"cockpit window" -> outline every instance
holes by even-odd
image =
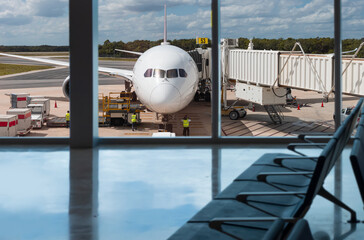
[[[152,75],[153,69],[147,69],[145,73],[144,72],[144,77],[151,77]]]
[[[167,71],[167,78],[177,78],[178,76],[178,74],[177,69],[171,69]]]
[[[179,69],[179,76],[182,77],[187,77],[187,74],[185,70],[183,69]]]
[[[160,69],[155,69],[154,72],[153,77],[160,78],[164,78],[165,76],[165,71]]]

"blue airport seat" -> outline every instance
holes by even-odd
[[[351,163],[353,170],[358,186],[361,196],[364,205],[364,111],[362,111],[362,113],[360,121],[358,125],[357,131],[355,136],[351,153],[350,158]]]
[[[272,232],[272,237],[277,231],[273,229],[283,226],[276,219],[281,219],[285,222],[281,235],[274,239],[286,238],[295,225],[296,220],[303,218],[309,209],[315,197],[319,195],[347,210],[351,213],[351,221],[356,223],[356,213],[351,209],[323,188],[324,181],[336,162],[350,138],[363,103],[361,98],[353,112],[344,122],[325,146],[318,157],[310,157],[284,154],[265,154],[240,175],[225,189],[204,207],[173,235],[168,239],[261,239]],[[303,229],[307,229],[308,225],[302,224],[297,225],[296,234]]]

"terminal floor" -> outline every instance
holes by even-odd
[[[27,147],[23,148],[0,146],[0,159],[0,239],[10,240],[17,239],[35,240],[82,239],[101,239],[114,240],[118,239],[141,240],[166,239],[211,200],[212,196],[221,190],[265,152],[290,152],[283,147],[256,146],[243,148],[223,148],[215,149],[203,147],[167,148],[127,148],[105,147],[93,150],[70,150],[66,147]],[[364,223],[359,223],[353,228],[345,221],[349,219],[349,214],[345,211],[337,211],[330,202],[317,196],[306,217],[314,234],[337,239],[364,239]],[[356,210],[360,220],[364,220],[363,204],[360,197],[348,157],[351,149],[346,149],[343,154],[342,189],[343,201]],[[332,172],[326,180],[325,185],[330,192],[334,190],[334,173]],[[307,155],[316,155],[318,151],[310,150]]]

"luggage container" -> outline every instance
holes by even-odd
[[[31,119],[31,110],[26,108],[18,108],[16,109],[11,109],[7,111],[7,115],[16,115],[17,117],[17,134],[22,136],[27,134],[28,133],[29,133],[32,128]]]
[[[0,136],[3,137],[15,137],[16,135],[16,130],[17,126],[16,122],[17,120],[17,116],[15,115],[0,115]]]
[[[50,112],[50,100],[46,98],[38,98],[36,99],[31,99],[31,103],[29,104],[43,104],[44,106],[44,116],[49,116]]]
[[[10,97],[11,108],[26,108],[27,106],[27,96],[31,95],[27,93],[17,93],[15,94],[11,94]]]

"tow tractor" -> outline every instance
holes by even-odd
[[[343,108],[341,111],[341,122],[344,122],[346,118],[350,115],[352,111],[355,107],[356,106],[352,106],[352,107]],[[359,115],[357,122],[358,124],[360,120],[360,116]],[[335,115],[334,113],[333,118],[335,121]]]
[[[236,100],[232,105],[228,106],[227,106],[223,104],[221,111],[221,114],[224,116],[230,116],[228,117],[232,120],[238,120],[239,118],[243,118],[245,117],[247,113],[244,107],[245,106],[235,106],[235,105],[238,100]]]

